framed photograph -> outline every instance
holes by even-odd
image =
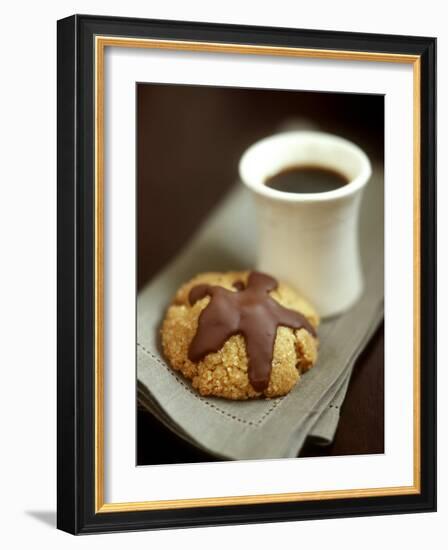
[[[58,527],[73,534],[433,511],[436,507],[436,405],[435,80],[436,40],[431,38],[74,15],[58,22]]]

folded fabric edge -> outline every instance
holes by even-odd
[[[344,402],[350,383],[355,363],[379,327],[384,317],[384,308],[381,306],[376,318],[373,322],[370,329],[365,336],[351,360],[351,365],[345,379],[341,384],[332,401],[317,420],[307,435],[315,443],[323,446],[330,445],[333,441],[339,424],[341,408]]]
[[[151,398],[146,395],[146,391],[139,388],[137,398],[138,404],[147,412],[154,416],[167,428],[189,444],[194,446],[213,457],[226,461],[231,460],[235,460],[234,458],[226,456],[217,452],[213,452],[188,434],[179,426],[169,418]]]
[[[297,456],[307,437],[314,438],[323,445],[332,444],[339,422],[339,408],[345,398],[353,368],[355,362],[377,329],[384,316],[384,310],[381,304],[370,328],[351,356],[345,371],[341,375],[340,379],[335,381],[334,386],[329,389],[322,401],[327,401],[317,419],[311,415],[309,420],[297,430],[284,450],[284,458]],[[176,424],[172,419],[168,417],[160,406],[151,395],[146,385],[138,382],[138,398],[143,407],[151,413],[168,428],[184,440],[211,455],[224,460],[243,460],[247,457],[229,455],[213,450],[202,444]],[[259,457],[262,459],[271,457]]]

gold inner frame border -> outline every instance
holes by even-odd
[[[95,223],[95,321],[95,354],[94,359],[95,381],[95,459],[94,463],[95,485],[95,513],[122,512],[268,503],[293,502],[416,494],[420,494],[421,466],[420,448],[421,444],[420,406],[420,257],[421,222],[420,217],[420,176],[421,156],[420,133],[421,102],[420,95],[421,83],[420,56],[389,53],[317,49],[204,42],[96,36],[94,44],[95,76]],[[106,47],[138,48],[216,53],[228,53],[374,62],[403,63],[413,65],[413,259],[414,336],[413,387],[413,485],[407,486],[286,493],[133,502],[109,503],[104,502],[104,287],[103,283],[104,277],[104,56]]]

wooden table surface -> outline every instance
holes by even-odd
[[[175,256],[192,235],[209,211],[215,206],[237,179],[238,160],[245,148],[258,139],[275,132],[286,124],[310,125],[351,139],[360,145],[373,160],[383,161],[384,109],[383,97],[348,94],[333,94],[205,87],[144,84],[137,88],[138,155],[137,160],[137,212],[138,250],[137,277],[139,289]],[[308,441],[299,456],[321,456],[378,453],[384,452],[384,330],[380,327],[357,362],[341,412],[341,418],[334,442],[330,446],[322,447]],[[180,439],[162,425],[149,412],[138,410],[137,464],[183,463],[215,460],[211,457]]]

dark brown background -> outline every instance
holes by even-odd
[[[139,289],[174,256],[189,239],[205,217],[236,181],[238,162],[243,151],[253,142],[282,128],[285,123],[312,124],[318,129],[335,133],[354,141],[364,149],[373,161],[383,161],[384,129],[384,96],[189,86],[149,84],[138,84],[137,89],[137,168],[138,258],[137,275]],[[323,448],[309,441],[299,456],[363,454],[384,452],[384,328],[380,328],[357,363],[341,413],[341,419],[333,445]],[[212,457],[187,444],[168,430],[146,411],[138,410],[137,464],[177,463],[212,461]]]

